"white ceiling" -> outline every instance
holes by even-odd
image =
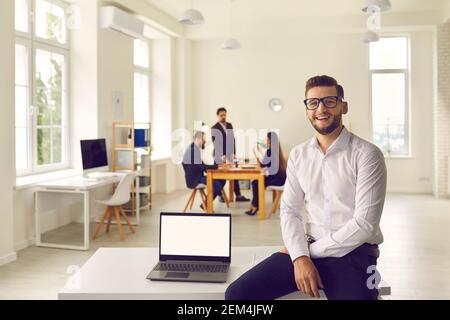
[[[246,33],[253,32],[260,26],[275,28],[279,27],[280,22],[299,24],[300,29],[312,31],[322,28],[330,30],[351,24],[351,20],[358,21],[353,25],[364,27],[366,16],[361,10],[365,0],[233,0],[233,33],[240,32]],[[186,36],[192,39],[222,36],[229,31],[230,0],[142,0],[147,2],[174,18],[178,18],[183,11],[193,6],[204,14],[206,21],[205,25],[192,27],[188,27]],[[450,0],[391,0],[392,8],[389,13],[392,17],[397,13],[409,13],[414,15],[413,20],[424,20],[426,13],[439,15],[450,6]],[[313,23],[315,28],[310,28]]]
[[[262,21],[293,19],[305,17],[332,16],[336,16],[362,14],[361,9],[365,0],[235,0],[233,6],[234,14],[237,21],[243,19],[247,20]],[[191,3],[204,14],[207,20],[223,19],[224,16],[228,18],[229,6],[230,0],[145,0],[153,5],[168,14],[176,18],[185,10],[191,7]],[[391,0],[392,6],[392,12],[409,12],[432,11],[442,10],[449,0]]]

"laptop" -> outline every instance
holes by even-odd
[[[155,281],[209,282],[216,283],[226,283],[231,259],[231,214],[195,214],[173,213],[160,213],[160,229],[159,262],[148,275],[147,279]]]

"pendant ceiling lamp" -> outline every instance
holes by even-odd
[[[205,23],[205,19],[203,15],[199,10],[195,9],[194,8],[193,4],[193,0],[191,2],[191,9],[189,9],[183,12],[181,16],[179,17],[178,21],[183,24],[188,25],[199,25]]]
[[[234,0],[230,0],[230,21],[229,26],[230,32],[229,30],[230,37],[225,40],[222,45],[222,49],[227,50],[237,50],[241,48],[241,44],[240,44],[239,40],[236,39],[231,37],[232,31],[232,13],[233,15],[232,8]]]
[[[369,9],[372,7],[377,7],[379,8],[381,12],[387,11],[391,9],[391,4],[389,0],[365,0],[365,2],[364,6],[362,10],[363,12],[367,12],[371,10]]]
[[[379,41],[379,35],[375,32],[371,31],[369,31],[365,33],[363,37],[363,42],[366,43],[376,42]]]

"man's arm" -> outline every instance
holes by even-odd
[[[287,177],[282,198],[280,209],[280,215],[282,234],[283,239],[293,261],[302,256],[309,256],[308,244],[306,238],[303,221],[301,215],[305,194],[301,187],[296,174],[296,152],[295,148],[289,157],[287,169]]]
[[[294,266],[294,274],[295,280],[298,290],[310,295],[312,297],[320,298],[318,289],[324,287],[319,274],[313,262],[309,257],[308,243],[307,243],[303,224],[301,216],[301,210],[303,206],[304,198],[304,193],[297,178],[296,171],[296,150],[294,149],[289,158],[287,170],[287,178],[282,198],[280,214],[283,240],[288,250]]]
[[[333,257],[341,257],[352,251],[361,245],[371,240],[378,231],[386,193],[387,174],[384,157],[381,151],[378,150],[370,153],[362,159],[358,169],[357,176],[355,202],[355,210],[353,218],[335,232],[328,235],[314,242],[310,247],[310,253],[312,258]]]

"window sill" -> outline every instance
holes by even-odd
[[[48,173],[33,175],[21,177],[16,178],[16,183],[14,189],[17,190],[21,190],[34,187],[39,184],[45,182],[65,178],[75,176],[80,174],[80,170],[70,169],[64,170],[56,171]]]

